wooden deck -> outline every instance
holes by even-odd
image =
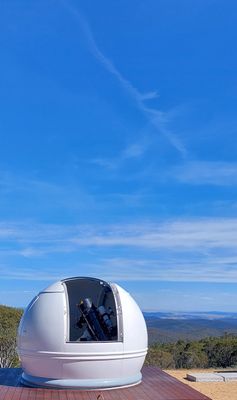
[[[74,390],[58,390],[22,387],[19,382],[21,371],[20,369],[0,369],[0,400],[209,400],[211,399],[174,378],[156,367],[143,367],[143,380],[141,384],[133,387],[123,389],[109,390],[84,391]]]

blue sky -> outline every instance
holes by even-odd
[[[236,27],[237,7],[235,1],[146,0],[86,2],[72,0],[2,1],[0,8],[0,34],[1,48],[0,81],[1,88],[0,105],[0,303],[24,307],[38,291],[56,280],[69,276],[94,276],[117,282],[130,291],[144,310],[179,311],[236,311],[237,297],[237,119],[236,115],[237,83]]]

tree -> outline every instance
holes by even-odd
[[[1,334],[0,337],[0,368],[9,368],[13,366],[17,366],[18,362],[18,360],[16,350],[16,338],[13,336],[5,334]]]
[[[0,368],[4,368],[15,367],[19,365],[19,361],[18,356],[16,350],[16,338],[17,328],[21,317],[23,312],[23,310],[15,308],[4,306],[0,306]]]
[[[223,337],[217,338],[211,338],[205,340],[204,349],[208,357],[209,363],[209,367],[221,367],[225,368],[237,364],[237,337],[226,333]]]
[[[175,368],[175,363],[172,354],[166,351],[155,349],[157,348],[150,348],[147,355],[146,360],[146,364],[149,365],[155,365],[163,369]]]

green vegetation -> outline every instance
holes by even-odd
[[[163,369],[176,368],[199,368],[220,367],[225,368],[237,365],[237,335],[225,334],[224,336],[216,338],[215,337],[211,337],[197,341],[182,341],[180,340],[175,343],[157,343],[150,346],[146,360],[146,365],[156,365]]]
[[[146,365],[156,365],[163,369],[176,368],[197,368],[216,367],[221,368],[231,367],[237,364],[237,335],[227,333],[220,337],[210,337],[198,340],[180,340],[167,343],[163,341],[159,343],[158,342],[150,346],[146,360]],[[16,367],[19,366],[19,360],[16,351],[16,334],[18,325],[23,312],[23,309],[14,308],[0,305],[0,368]],[[178,330],[175,334],[178,335]]]
[[[19,361],[18,356],[16,352],[16,334],[18,325],[23,312],[24,310],[0,305],[0,368],[4,368],[15,367],[19,365]]]

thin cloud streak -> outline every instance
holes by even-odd
[[[159,281],[182,282],[196,282],[233,283],[237,282],[237,269],[233,265],[231,269],[227,263],[224,256],[222,264],[221,261],[222,257],[219,258],[219,264],[215,264],[215,260],[207,257],[193,261],[192,257],[188,259],[184,257],[175,258],[168,260],[166,259],[162,260],[160,256],[156,259],[141,259],[125,258],[103,259],[100,265],[95,271],[101,273],[107,280],[136,281]]]
[[[32,221],[27,223],[1,223],[0,229],[1,243],[0,256],[1,264],[0,271],[2,279],[9,279],[50,281],[78,275],[78,271],[85,271],[92,276],[100,276],[106,280],[119,281],[156,281],[237,283],[237,251],[236,247],[237,227],[237,219],[223,219],[204,218],[197,219],[171,220],[167,222],[139,222],[131,224],[81,225],[33,224]],[[53,267],[45,270],[45,265],[50,261],[52,254],[59,254],[56,271]],[[23,268],[25,258],[34,260],[35,267],[30,268]],[[117,248],[122,249],[124,257],[111,257],[111,254],[117,254]],[[88,251],[93,253],[93,265],[88,257]],[[137,258],[132,258],[135,249]],[[23,267],[14,267],[17,263]]]
[[[172,177],[181,183],[197,185],[229,186],[237,186],[237,163],[225,162],[203,161],[192,161],[183,165],[173,168],[169,174],[168,173],[169,177]]]
[[[90,160],[90,163],[100,166],[112,171],[115,170],[119,169],[124,163],[125,162],[129,160],[135,160],[140,159],[142,158],[149,147],[151,143],[150,142],[146,137],[142,140],[131,143],[124,148],[117,157],[112,158],[108,159],[102,158],[98,158]]]
[[[193,260],[176,260],[164,261],[157,259],[142,259],[120,258],[104,259],[95,266],[89,266],[93,273],[101,276],[105,279],[111,281],[138,281],[189,282],[237,283],[237,270],[234,268],[230,269],[227,265],[216,265],[209,260],[193,262]]]
[[[24,223],[2,222],[0,226],[0,235],[2,242],[17,243],[31,249],[31,245],[42,245],[61,247],[66,246],[66,251],[68,251],[68,246],[81,247],[114,247],[118,246],[131,247],[140,247],[144,249],[152,249],[156,250],[163,249],[183,250],[225,248],[235,248],[236,244],[237,230],[237,219],[233,218],[202,218],[196,219],[195,218],[180,220],[171,220],[167,222],[147,223],[140,222],[128,224],[110,224],[101,226],[92,224],[82,225],[36,224],[31,221]]]
[[[146,143],[133,143],[125,148],[121,156],[121,158],[126,159],[136,158],[140,158],[144,153],[146,151],[147,145]]]
[[[7,280],[9,279],[13,280],[34,281],[52,281],[59,280],[63,278],[63,276],[58,273],[56,273],[52,271],[51,272],[43,271],[42,272],[37,270],[37,274],[36,272],[36,268],[26,269],[22,267],[17,267],[9,269],[9,267],[7,266],[2,266],[0,267],[1,279]]]
[[[193,263],[193,261],[169,262],[162,262],[158,260],[141,259],[119,258],[114,259],[103,259],[94,264],[86,263],[83,262],[83,269],[87,271],[86,276],[99,276],[103,279],[110,281],[133,281],[182,282],[236,283],[237,283],[237,271],[235,267],[231,269],[224,265],[216,265],[207,262],[205,263],[199,262]],[[61,267],[57,272],[53,271],[44,271],[35,273],[35,269],[14,268],[10,270],[6,267],[1,269],[1,275],[2,279],[12,279],[32,281],[52,281],[64,279],[69,276],[77,276],[79,270],[81,270],[82,265],[78,265],[71,268],[65,272],[65,268]]]
[[[108,247],[121,246],[136,247],[159,250],[163,248],[177,250],[191,250],[197,248],[205,248],[209,249],[216,248],[228,248],[236,246],[237,224],[237,219],[222,219],[218,220],[205,218],[200,221],[196,220],[173,221],[168,223],[146,224],[121,226],[117,229],[101,232],[94,232],[97,234],[75,238],[71,240],[81,246],[89,246]]]
[[[144,100],[148,100],[155,99],[159,97],[159,95],[157,91],[150,91],[152,92],[148,92],[142,95],[141,94],[141,99]]]
[[[166,137],[170,144],[184,157],[185,157],[187,153],[186,149],[179,139],[171,132],[165,128],[165,121],[167,118],[167,114],[161,111],[148,107],[145,103],[146,100],[154,99],[158,96],[156,91],[142,93],[128,80],[124,77],[109,58],[102,52],[97,44],[90,27],[85,17],[66,0],[61,0],[62,3],[78,21],[86,39],[88,48],[91,53],[106,70],[115,77],[125,91],[126,91],[136,104],[139,110],[145,115],[148,120],[162,135]]]
[[[1,200],[11,200],[11,195],[23,197],[23,195],[30,208],[34,203],[34,208],[36,205],[40,208],[46,206],[62,208],[66,208],[71,210],[84,209],[89,205],[93,208],[97,208],[98,205],[93,195],[88,192],[78,181],[68,181],[57,183],[35,178],[30,176],[22,176],[10,171],[4,171],[0,170],[0,188],[2,193]],[[2,176],[5,179],[1,179]]]

